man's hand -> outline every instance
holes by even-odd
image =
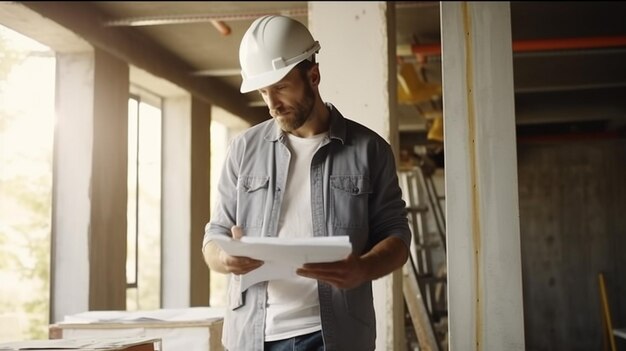
[[[349,289],[354,288],[364,283],[381,277],[399,268],[401,268],[408,258],[409,252],[407,247],[401,239],[397,237],[391,236],[376,244],[370,251],[363,255],[359,256],[352,254],[345,259],[340,261],[327,263],[311,263],[305,264],[295,272],[299,275],[308,278],[320,280],[339,288],[344,289]]]
[[[358,286],[365,282],[367,278],[361,259],[357,256],[351,254],[345,259],[340,261],[325,263],[312,263],[304,264],[302,268],[297,269],[296,273],[301,276],[318,280],[323,281],[338,288],[346,289],[350,289]]]
[[[247,273],[261,266],[265,262],[247,257],[231,256],[226,253],[216,244],[210,241],[206,246],[204,257],[205,255],[205,260],[210,268],[215,271],[222,273],[231,273],[239,275]],[[240,226],[233,226],[231,229],[233,239],[238,240],[243,236],[243,232]]]
[[[225,251],[220,250],[219,258],[222,264],[227,271],[231,273],[241,275],[249,272],[261,266],[265,262],[247,257],[231,256],[224,252]],[[233,226],[231,229],[233,239],[238,240],[243,236],[243,230],[238,226]]]

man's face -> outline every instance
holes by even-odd
[[[306,123],[312,112],[315,100],[315,95],[308,79],[305,79],[307,73],[302,73],[296,68],[290,71],[282,80],[270,86],[260,89],[259,92],[263,98],[269,109],[270,114],[276,121],[284,132],[291,132],[300,128]]]

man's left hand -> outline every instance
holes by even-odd
[[[364,265],[359,257],[352,254],[345,259],[340,261],[324,263],[310,263],[304,264],[301,268],[297,269],[296,273],[301,276],[318,280],[323,281],[338,288],[347,289],[356,287],[363,283],[367,279]]]

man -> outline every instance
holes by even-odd
[[[255,20],[243,37],[240,48],[240,61],[243,79],[241,93],[258,90],[267,105],[272,118],[249,129],[233,140],[218,186],[219,198],[207,227],[203,248],[205,260],[213,271],[231,274],[228,306],[224,324],[223,343],[228,350],[375,350],[376,331],[371,282],[401,267],[408,258],[410,235],[404,202],[401,197],[392,150],[387,142],[371,130],[342,116],[332,104],[323,102],[319,94],[320,72],[314,56],[321,47],[302,23],[283,16],[266,16]],[[286,238],[348,235],[352,246],[352,254],[338,262],[306,264],[297,270],[298,278],[257,283],[241,293],[238,277],[261,266],[263,262],[247,257],[232,257],[223,252],[208,236],[217,234],[228,235],[239,239],[242,235]]]

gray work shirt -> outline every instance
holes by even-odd
[[[349,236],[355,254],[362,255],[388,236],[398,236],[409,247],[411,233],[408,225],[407,214],[398,181],[393,153],[389,144],[376,133],[364,126],[343,117],[332,104],[326,104],[330,111],[330,125],[328,137],[323,141],[313,157],[310,170],[311,204],[314,236]],[[235,224],[243,228],[244,236],[277,236],[278,219],[288,176],[290,153],[285,143],[286,136],[272,119],[252,127],[234,139],[230,146],[218,186],[218,200],[206,228],[204,244],[208,243],[208,234],[232,235],[230,229]],[[326,350],[353,350],[366,351],[375,349],[376,330],[371,281],[352,289],[340,289],[319,281],[318,286],[322,331]],[[231,274],[228,291],[229,304],[224,321],[223,342],[227,350],[263,351],[267,282],[256,284],[239,294],[238,276]]]

